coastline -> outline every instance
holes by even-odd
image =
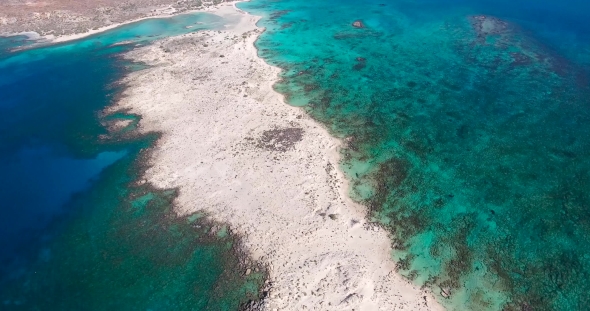
[[[28,273],[2,291],[4,305],[23,306],[20,293],[30,292],[50,309],[59,301],[93,308],[84,295],[97,293],[96,309],[123,291],[133,305],[163,301],[187,310],[202,309],[193,299],[211,301],[218,297],[239,304],[238,310],[407,310],[480,309],[571,309],[584,304],[584,259],[590,224],[577,221],[584,215],[587,164],[577,160],[587,154],[584,94],[590,90],[584,66],[584,43],[576,34],[585,27],[556,20],[547,26],[541,15],[514,9],[519,5],[472,5],[457,1],[444,6],[399,6],[373,2],[353,3],[258,0],[220,9],[214,2],[157,0],[0,3],[0,37],[8,108],[9,141],[25,141],[24,145],[9,143],[5,202],[19,208],[15,219],[8,209],[9,229],[51,221],[50,208],[71,190],[72,211],[103,210],[120,206],[138,214],[131,222],[116,214],[116,226],[89,218],[52,222],[50,228],[4,240],[19,248],[15,263],[6,266],[4,275]],[[137,254],[120,253],[118,262],[100,255],[127,244],[105,234],[101,248],[74,240],[96,226],[111,232],[121,226],[130,248],[171,260],[172,264],[155,263],[155,268],[173,268],[179,273],[151,273],[138,265]],[[197,248],[214,243],[222,252],[211,261],[196,258],[195,264],[182,264],[196,252],[167,253],[168,249],[180,248],[187,242]],[[152,219],[167,221],[170,230],[142,235],[131,241]],[[44,138],[65,143],[73,152],[50,153]],[[150,201],[165,209],[166,216],[146,217],[142,214]],[[134,295],[128,281],[114,287],[111,276],[125,276],[145,294]],[[105,171],[86,181],[82,166]],[[177,224],[198,231],[199,237],[173,230]],[[45,248],[46,236],[59,242],[67,247]],[[222,272],[209,286],[204,279],[214,270]],[[210,299],[195,292],[199,288],[215,290]],[[129,154],[107,166],[111,153]],[[257,279],[236,290],[227,287],[252,278]],[[39,132],[29,153],[27,138]],[[71,224],[76,227],[71,233],[55,235]],[[75,269],[91,266],[89,278]],[[77,180],[89,190],[76,193]],[[54,160],[64,168],[53,174]],[[21,196],[43,189],[39,196]],[[215,13],[241,18],[220,18]],[[238,259],[238,265],[221,263]]]
[[[186,217],[176,217],[173,204],[175,189],[156,189],[147,184],[136,184],[138,176],[143,176],[144,164],[159,134],[137,135],[134,124],[140,117],[122,112],[104,117],[98,113],[114,102],[121,91],[116,82],[125,73],[143,67],[128,63],[120,57],[121,53],[133,49],[133,45],[117,46],[123,32],[137,34],[135,24],[93,37],[16,53],[2,50],[3,95],[14,115],[13,136],[7,136],[4,160],[6,177],[16,183],[5,183],[4,188],[16,195],[2,197],[7,204],[19,207],[19,213],[12,213],[10,208],[2,214],[10,223],[3,231],[11,243],[3,243],[3,261],[7,263],[1,274],[3,310],[28,309],[51,310],[98,310],[112,307],[116,309],[157,309],[166,304],[181,310],[221,309],[236,310],[253,299],[257,302],[266,274],[243,253],[239,237],[227,233],[224,225],[193,215]],[[189,31],[201,14],[154,21],[182,31]],[[84,46],[89,42],[115,43],[102,48]],[[24,58],[17,65],[9,62],[13,54]],[[27,78],[12,74],[15,68],[27,73]],[[40,193],[28,202],[24,192]],[[37,138],[32,146],[27,143],[31,135]],[[29,60],[30,55],[39,55],[43,58]],[[37,118],[42,118],[46,126],[38,125]],[[31,86],[41,92],[26,92]],[[20,36],[14,43],[22,43],[25,38]],[[24,187],[24,180],[32,187]],[[151,20],[138,25],[151,24]]]
[[[268,310],[392,310],[402,307],[406,310],[443,310],[430,294],[417,288],[395,272],[395,264],[391,258],[391,242],[386,231],[366,221],[366,208],[352,201],[347,195],[348,183],[339,168],[341,142],[299,108],[290,106],[272,87],[281,70],[266,63],[258,57],[254,42],[263,30],[255,26],[259,18],[241,11],[233,5],[222,4],[215,8],[196,11],[240,16],[240,22],[222,31],[203,31],[162,40],[128,53],[125,58],[149,64],[151,68],[130,74],[122,81],[127,87],[121,99],[110,111],[125,109],[142,116],[138,130],[145,132],[157,131],[163,133],[149,159],[145,180],[158,188],[178,188],[177,212],[180,216],[203,210],[215,220],[229,224],[231,232],[241,237],[253,260],[267,264],[271,289],[262,306]]]
[[[118,27],[137,22],[150,19],[155,19],[168,18],[178,14],[188,14],[200,12],[208,12],[213,10],[217,7],[214,6],[203,9],[185,11],[177,13],[177,11],[172,8],[164,13],[143,17],[109,25],[100,27],[96,29],[88,30],[87,32],[56,36],[48,35],[41,37],[46,40],[46,42],[52,44],[81,39],[86,37],[107,31]]]
[[[222,4],[218,4],[205,7],[206,8],[179,11],[172,7],[164,7],[156,10],[160,12],[153,15],[145,16],[103,26],[101,26],[95,29],[90,29],[84,32],[80,32],[62,35],[52,35],[54,34],[43,35],[34,31],[27,31],[11,33],[0,33],[0,37],[27,36],[28,40],[35,41],[39,44],[54,44],[81,39],[113,29],[122,26],[150,19],[157,19],[168,18],[176,15],[198,13],[205,13],[214,11]]]

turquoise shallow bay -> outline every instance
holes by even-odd
[[[372,218],[391,230],[398,270],[419,285],[430,286],[444,305],[453,310],[586,310],[589,303],[590,210],[590,28],[587,24],[589,8],[585,2],[533,1],[372,1],[285,1],[256,0],[238,5],[242,9],[264,17],[259,24],[268,29],[257,42],[260,57],[285,70],[275,89],[287,95],[290,104],[300,106],[330,129],[333,135],[346,139],[342,167],[352,181],[351,196],[370,207]],[[352,27],[354,21],[362,21],[363,28]]]
[[[22,44],[21,38],[0,38],[0,228],[0,310],[237,310],[241,304],[257,297],[263,275],[257,272],[243,277],[244,268],[236,237],[226,235],[223,225],[212,223],[201,215],[178,218],[172,210],[172,202],[176,194],[174,189],[153,189],[147,185],[137,186],[135,180],[143,173],[142,158],[159,137],[157,133],[141,136],[130,134],[140,117],[120,112],[105,117],[100,114],[123,89],[115,82],[132,70],[140,70],[144,66],[126,61],[117,56],[134,47],[148,44],[157,39],[204,29],[216,29],[229,22],[215,15],[201,13],[176,16],[172,18],[145,20],[79,40],[15,52],[9,50]],[[131,124],[117,133],[109,134],[101,122],[132,120]]]

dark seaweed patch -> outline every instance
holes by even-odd
[[[293,127],[291,128],[287,128],[267,130],[262,133],[261,137],[257,139],[256,146],[259,148],[272,151],[283,152],[293,149],[296,143],[302,140],[304,132],[302,128]]]

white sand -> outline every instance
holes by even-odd
[[[270,86],[277,80],[279,71],[258,58],[253,43],[261,30],[255,27],[256,18],[226,4],[213,13],[239,17],[239,22],[223,31],[208,31],[167,39],[128,53],[127,57],[153,65],[153,68],[130,74],[124,81],[129,87],[113,110],[126,108],[141,115],[140,130],[162,132],[145,178],[157,187],[181,189],[177,202],[180,215],[204,210],[214,219],[228,224],[233,232],[243,236],[245,245],[253,259],[268,264],[272,288],[264,307],[269,310],[442,310],[429,293],[421,291],[394,272],[395,265],[391,258],[390,240],[384,230],[365,221],[366,209],[348,199],[346,181],[338,168],[340,142],[298,108],[289,106]],[[290,136],[295,144],[275,145],[276,149],[287,148],[284,152],[271,150],[262,138],[281,132]],[[297,131],[304,133],[298,142]]]

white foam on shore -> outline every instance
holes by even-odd
[[[330,136],[326,130],[306,115],[302,109],[290,106],[272,89],[280,70],[267,64],[258,57],[253,43],[262,30],[254,26],[259,17],[246,14],[230,5],[223,5],[211,12],[237,20],[223,31],[205,31],[162,40],[128,53],[125,57],[150,64],[151,68],[130,74],[123,82],[128,86],[121,101],[110,110],[127,109],[142,116],[139,128],[143,132],[156,131],[163,133],[154,150],[145,179],[160,188],[179,188],[177,204],[179,215],[204,211],[216,220],[227,223],[233,232],[243,237],[243,241],[252,258],[268,265],[272,288],[264,306],[269,310],[443,310],[430,294],[417,288],[397,274],[391,256],[391,242],[386,231],[366,221],[366,209],[350,200],[347,194],[347,181],[338,169],[340,141]],[[260,141],[267,131],[295,128],[303,130],[302,138],[284,152],[264,148]]]

